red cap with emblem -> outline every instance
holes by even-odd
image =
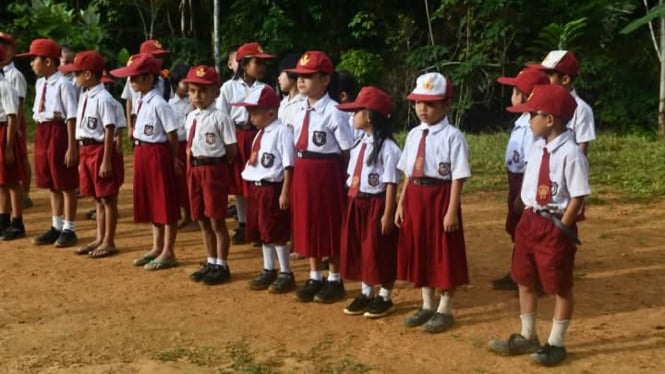
[[[549,77],[542,71],[527,67],[518,73],[517,77],[500,77],[496,80],[502,84],[515,87],[524,94],[528,96],[536,85],[549,84]]]
[[[140,46],[139,53],[148,54],[155,56],[160,56],[170,54],[170,51],[164,49],[161,43],[157,40],[145,40]]]
[[[354,102],[340,104],[336,106],[339,110],[346,111],[353,111],[353,112],[365,109],[369,109],[377,112],[389,118],[393,108],[393,105],[390,97],[386,92],[376,87],[370,86],[366,86],[361,88]]]
[[[242,45],[237,49],[236,54],[236,61],[241,61],[242,59],[247,57],[251,58],[264,59],[271,59],[275,57],[274,55],[271,55],[264,52],[261,46],[258,42],[249,42],[251,43],[246,43]]]
[[[7,44],[13,47],[17,46],[16,45],[16,41],[14,37],[10,34],[4,33],[5,32],[0,32],[0,42]]]
[[[182,81],[186,83],[190,83],[206,85],[211,85],[220,86],[220,79],[219,75],[214,68],[209,66],[200,65],[193,67],[189,70],[187,75]]]
[[[56,59],[60,57],[60,53],[61,49],[60,45],[54,41],[50,39],[36,39],[32,41],[29,50],[29,52],[18,54],[17,53],[16,57],[47,57]]]
[[[280,104],[280,98],[270,86],[264,84],[264,86],[252,89],[250,93],[244,101],[231,104],[234,106],[242,106],[250,108],[254,108],[258,107],[265,108],[279,108]]]
[[[334,70],[333,64],[330,58],[324,53],[320,51],[306,51],[300,58],[295,68],[291,69],[286,69],[285,71],[303,75],[318,73],[333,74]]]
[[[112,70],[111,70],[110,74],[116,77],[120,77],[120,78],[146,74],[160,74],[161,70],[161,62],[149,54],[137,54],[131,56],[128,61],[126,66]]]
[[[570,92],[564,86],[547,84],[545,85],[536,85],[531,95],[525,103],[519,105],[507,107],[507,111],[516,113],[533,112],[543,112],[552,115],[561,119],[566,123],[573,117],[577,104]]]
[[[59,69],[61,72],[66,73],[82,71],[86,71],[101,72],[104,70],[104,59],[98,52],[94,51],[83,51],[76,54],[73,63],[65,65],[60,66]]]
[[[574,53],[566,50],[553,50],[555,51],[550,51],[541,64],[529,64],[528,67],[544,71],[554,71],[574,77],[578,75],[579,71],[579,63]]]

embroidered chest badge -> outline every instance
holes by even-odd
[[[379,185],[380,181],[379,174],[375,173],[370,173],[368,176],[368,184],[373,187],[377,187]]]
[[[154,126],[150,125],[145,125],[144,128],[144,135],[148,136],[152,136],[154,132]]]
[[[512,161],[515,163],[519,163],[520,159],[520,155],[518,151],[514,149],[512,157]]]
[[[216,140],[216,134],[214,133],[208,132],[206,133],[205,134],[205,139],[207,144],[211,145],[215,144]]]
[[[97,125],[98,119],[94,117],[88,117],[87,120],[87,128],[91,130],[93,130],[97,128]]]
[[[262,157],[261,158],[261,165],[265,168],[270,168],[274,165],[275,155],[274,155],[270,153],[263,153]]]
[[[443,177],[449,177],[451,172],[451,164],[448,162],[442,162],[438,164],[438,173]]]
[[[314,131],[313,134],[313,143],[318,146],[322,146],[326,144],[327,139],[327,135],[325,132],[321,131]]]

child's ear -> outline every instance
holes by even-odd
[[[562,85],[567,86],[571,84],[572,82],[572,77],[566,74],[562,76],[561,81]]]
[[[346,91],[342,91],[339,96],[340,102],[343,103],[347,102],[348,99],[349,101],[349,96]]]

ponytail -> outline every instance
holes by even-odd
[[[392,131],[392,123],[389,117],[387,117],[373,110],[366,109],[369,113],[369,117],[373,130],[372,135],[374,144],[366,165],[373,165],[377,161],[380,150],[381,151],[384,141],[388,139],[395,141]]]

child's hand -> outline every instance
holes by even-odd
[[[78,162],[79,158],[78,149],[75,145],[74,147],[69,147],[66,152],[65,155],[65,166],[68,168],[78,166]]]
[[[174,162],[174,167],[176,175],[180,176],[184,175],[184,165],[182,161],[180,159],[176,158]]]
[[[513,208],[515,212],[522,212],[523,209],[524,211],[524,205],[520,196],[518,196],[513,202]]]
[[[100,166],[100,168],[98,174],[100,178],[105,179],[103,178],[108,178],[112,176],[112,170],[111,163],[104,160],[103,160]]]
[[[395,215],[394,220],[395,225],[398,227],[400,227],[404,220],[403,213],[403,209],[401,205],[398,205]]]
[[[457,230],[459,222],[456,213],[449,210],[444,217],[443,222],[444,233],[445,232],[453,232]]]
[[[6,148],[5,151],[4,159],[5,163],[6,166],[10,166],[13,165],[15,160],[13,150]]]
[[[381,219],[381,234],[385,236],[390,234],[394,229],[394,224],[395,224],[394,220],[397,220],[388,215],[384,214]]]
[[[289,199],[288,194],[281,193],[279,199],[279,205],[281,210],[287,210],[289,207]]]

